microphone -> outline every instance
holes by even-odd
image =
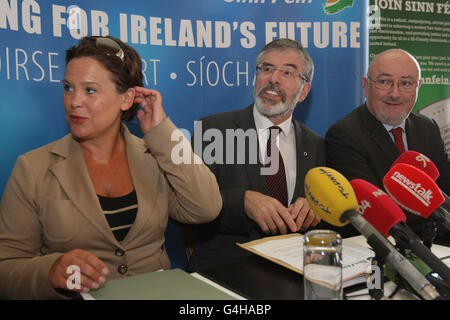
[[[404,152],[396,159],[391,167],[392,167],[399,163],[403,163],[411,165],[415,167],[424,172],[434,180],[438,178],[440,174],[439,171],[433,162],[429,158],[422,154],[418,152],[409,150]]]
[[[399,163],[403,163],[411,165],[426,173],[427,175],[435,181],[439,177],[440,173],[436,166],[429,158],[422,154],[418,152],[414,151],[405,151],[394,161],[393,166]],[[443,205],[446,210],[450,212],[450,198],[441,190],[440,190],[445,199],[445,201]]]
[[[449,284],[444,281],[438,274],[433,272],[433,271],[428,265],[409,249],[406,249],[401,252],[404,256],[436,289],[440,295],[440,299],[445,300],[450,300],[450,288]],[[414,290],[400,275],[390,263],[387,263],[384,267],[385,273],[388,278],[398,286],[391,295],[395,294],[398,288],[403,288],[413,293],[418,294]]]
[[[426,174],[422,171],[411,165],[402,163],[398,163],[390,169],[383,179],[383,184],[388,194],[403,208],[424,218],[429,217],[435,221],[443,224],[448,229],[450,229],[450,215],[441,205],[445,200],[436,183]]]
[[[441,297],[434,287],[417,269],[394,248],[390,242],[359,214],[356,196],[348,180],[340,173],[330,168],[324,167],[317,167],[309,170],[305,178],[304,186],[305,190],[305,196],[314,213],[330,224],[337,226],[344,226],[350,222],[367,240],[368,243],[381,258],[391,263],[394,267],[411,286],[417,292],[425,299],[430,300]]]
[[[387,238],[390,234],[396,240],[396,244],[404,249],[410,249],[432,269],[437,273],[450,285],[450,269],[423,244],[420,238],[405,224],[406,217],[401,208],[383,191],[367,181],[360,179],[353,179],[350,183],[354,191],[359,204],[359,211],[365,219]]]

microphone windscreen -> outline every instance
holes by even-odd
[[[389,237],[391,228],[399,222],[406,222],[406,217],[401,208],[397,205],[393,199],[389,197],[386,193],[374,185],[362,179],[353,179],[350,183],[355,193],[359,207],[359,211],[366,220],[381,233],[386,237]]]
[[[418,152],[414,151],[405,151],[395,161],[392,166],[396,165],[398,163],[403,163],[411,165],[415,167],[424,172],[434,180],[438,178],[440,174],[439,171],[433,162],[429,158],[422,154]]]
[[[304,184],[305,192],[305,196],[310,206],[313,210],[315,214],[325,221],[335,226],[343,226],[349,223],[349,220],[341,221],[341,217],[343,213],[349,210],[358,210],[358,205],[356,197],[350,184],[344,176],[335,170],[325,167],[318,167],[310,169],[306,175]]]
[[[436,210],[445,200],[436,183],[426,174],[422,171],[410,165],[402,163],[398,163],[390,169],[383,179],[383,183],[386,191],[399,205],[407,210],[420,216],[426,218]]]

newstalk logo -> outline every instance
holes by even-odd
[[[328,14],[328,15],[335,14],[339,12],[348,7],[353,7],[354,1],[355,0],[328,0],[323,6],[324,12]]]
[[[431,203],[431,199],[433,198],[433,192],[430,190],[422,187],[421,183],[416,183],[410,180],[406,177],[397,171],[390,177],[396,182],[422,202],[426,207],[429,207]]]

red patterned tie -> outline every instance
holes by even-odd
[[[270,159],[273,150],[275,157],[278,153],[278,169],[276,173],[272,175],[266,175],[266,179],[268,188],[269,195],[279,200],[284,206],[288,206],[287,191],[287,186],[285,170],[284,163],[280,152],[276,144],[276,138],[279,134],[281,129],[277,126],[273,126],[269,128],[269,138],[267,144],[267,159]],[[265,165],[265,167],[270,167],[270,162]],[[275,135],[272,138],[272,132]]]
[[[398,127],[399,128],[391,129],[390,131],[394,136],[394,142],[396,146],[400,153],[401,155],[404,151],[405,153],[405,147],[403,142],[402,133],[402,128]]]

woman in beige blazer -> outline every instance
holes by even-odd
[[[63,102],[71,133],[59,140],[25,154],[18,158],[5,190],[0,207],[0,298],[27,299],[65,298],[97,288],[106,280],[170,268],[170,262],[164,246],[164,236],[169,216],[183,223],[204,223],[215,219],[221,210],[222,202],[215,177],[199,159],[195,159],[189,143],[166,116],[162,106],[162,96],[156,91],[142,88],[141,60],[136,51],[116,38],[109,37],[86,37],[77,45],[67,50]],[[172,149],[181,145],[191,153],[191,163],[174,164],[171,158]],[[136,114],[144,135],[143,139],[133,136],[122,122],[131,120]],[[81,283],[72,283],[73,267],[81,271]],[[118,210],[110,210],[107,204],[112,201],[119,204]],[[181,139],[172,142],[173,133]],[[121,217],[121,222],[114,222],[115,217]],[[119,205],[125,199],[124,206]]]

